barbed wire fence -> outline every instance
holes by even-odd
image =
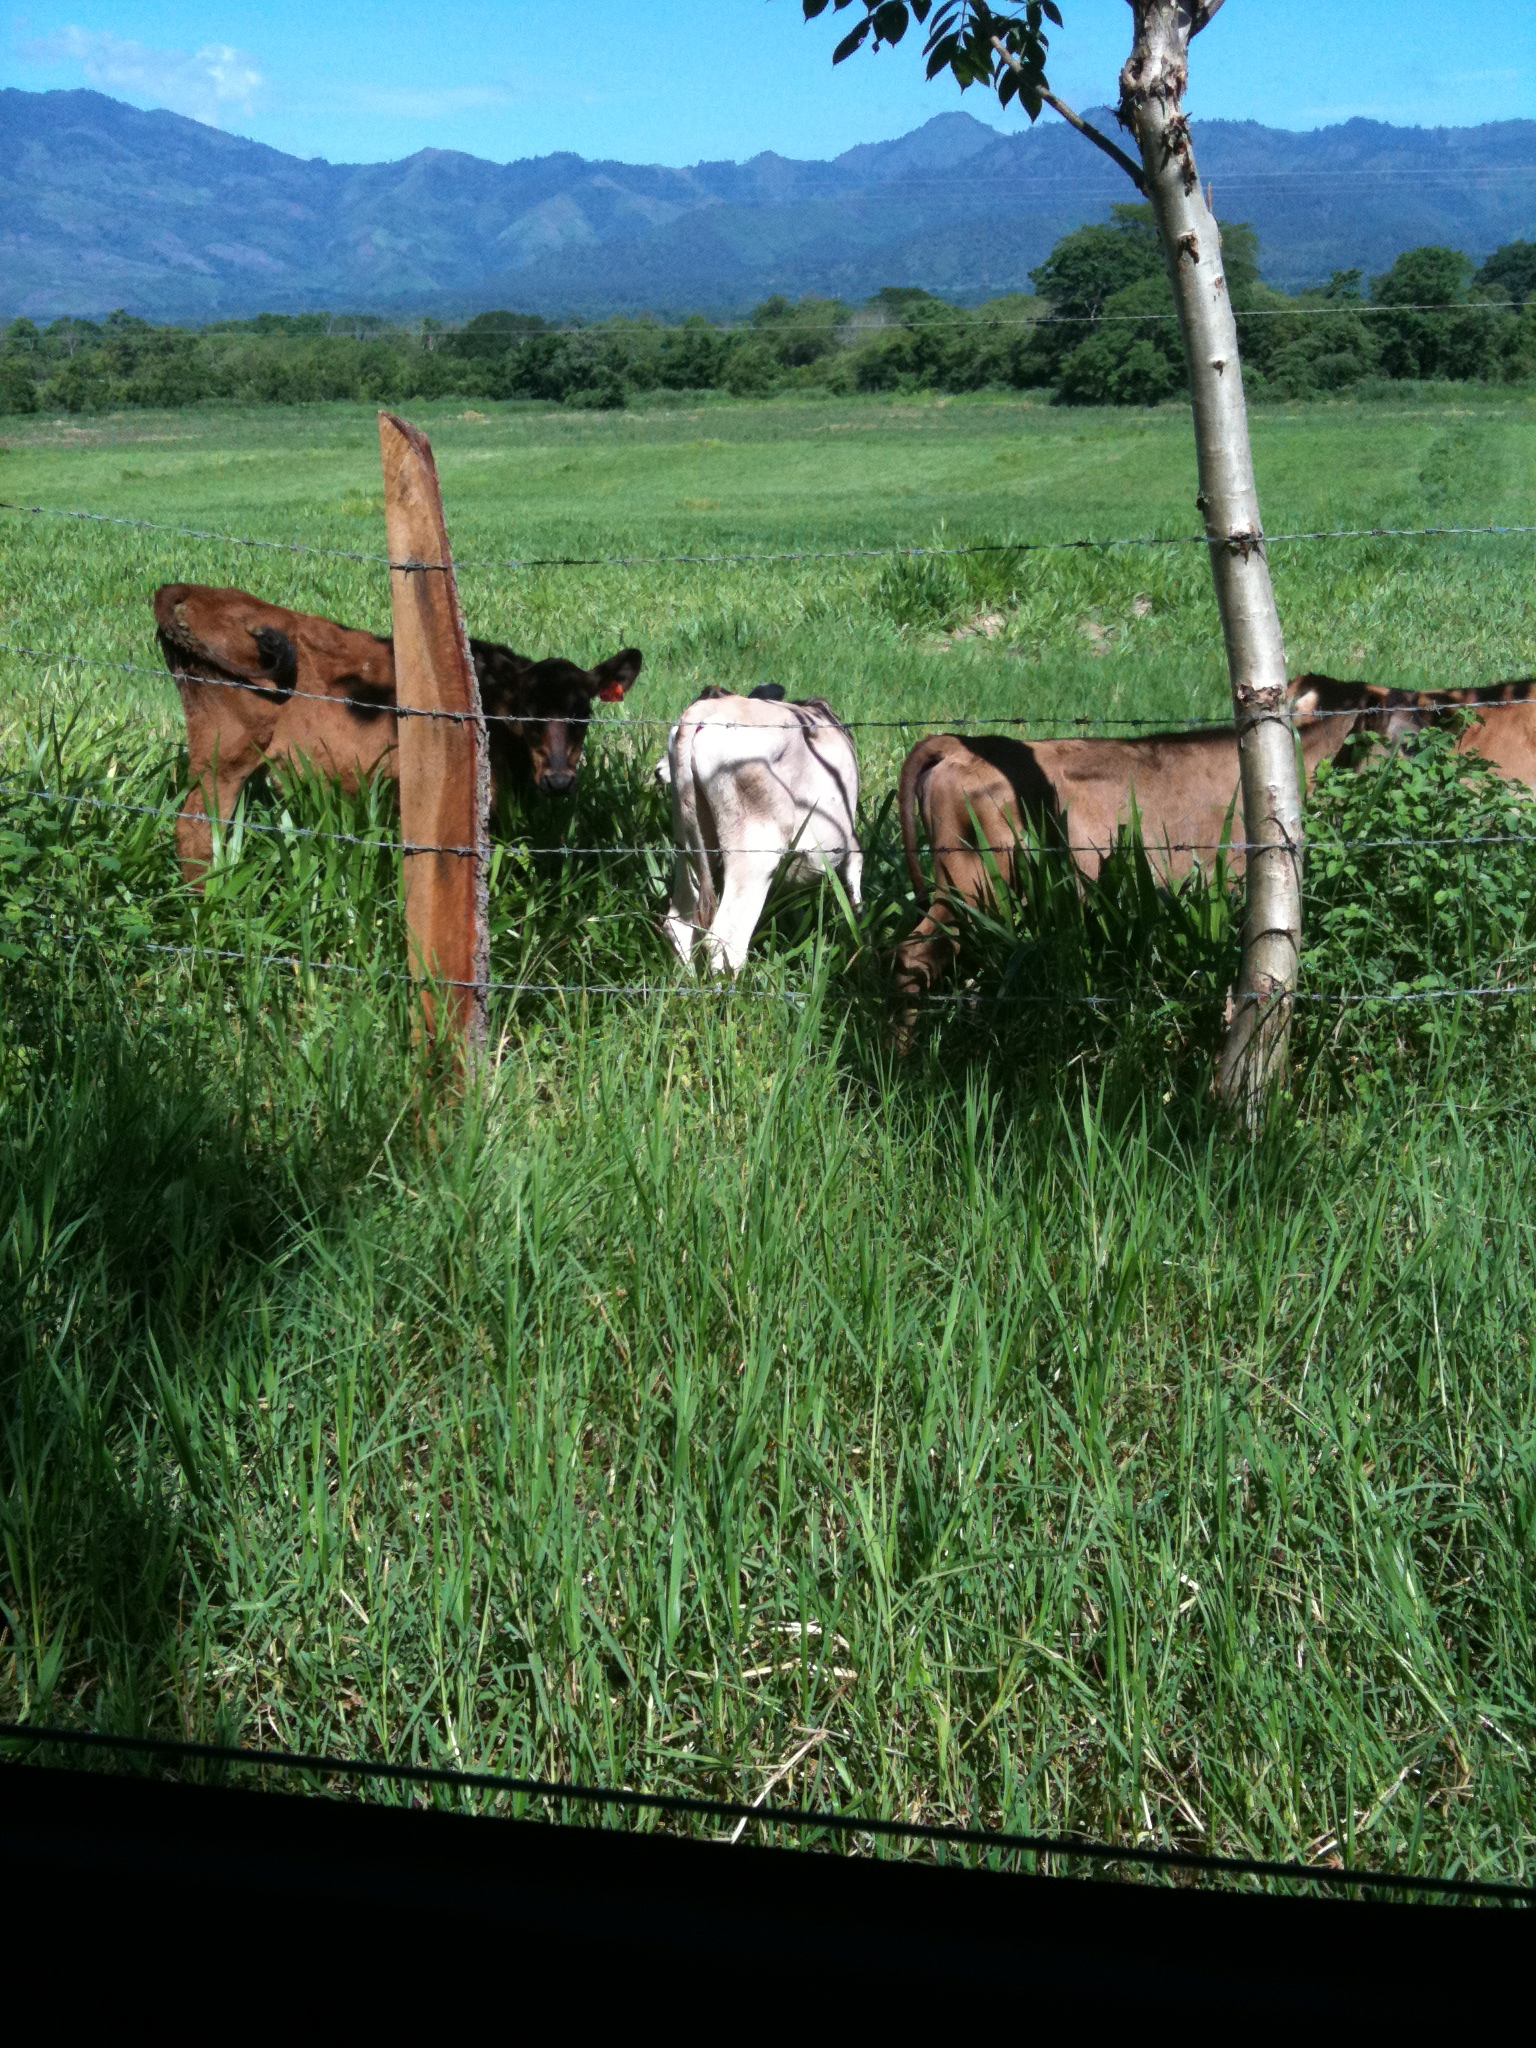
[[[1531,1887],[1253,1859],[905,1822],[598,1786],[509,1779],[499,1774],[345,1758],[266,1754],[139,1737],[127,1745],[136,1751],[271,1770],[390,1778],[494,1795],[668,1812],[740,1827],[822,1830],[851,1838],[884,1836],[1005,1855],[1023,1853],[1108,1868],[1129,1862],[1214,1878],[1262,1877],[1301,1886],[1358,1887],[1530,1903]],[[573,1007],[593,1002],[782,1006],[802,1014],[826,987],[766,987],[746,980],[649,979],[638,981],[495,976],[473,987],[499,1003],[546,1001]],[[406,969],[320,957],[298,950],[266,950],[118,934],[111,943],[155,965],[346,982],[367,988],[409,985]],[[1219,989],[1185,996],[1049,992],[1004,987],[982,998],[974,988],[903,998],[909,1008],[937,1016],[958,1010],[1186,1011],[1221,1000]],[[1411,1009],[1536,1001],[1536,980],[1525,974],[1470,985],[1356,990],[1302,989],[1292,1000],[1306,1010]],[[184,801],[173,794],[152,803],[13,776],[0,782],[0,805],[173,822]],[[343,846],[403,859],[421,853],[475,854],[474,846],[414,844],[388,832],[351,832],[246,816],[239,829],[293,842]],[[1536,831],[1462,835],[1430,833],[1330,840],[1330,850],[1353,852],[1536,847]],[[522,858],[665,862],[676,854],[671,843],[561,842],[512,848]],[[176,680],[165,668],[0,641],[0,655],[33,663],[41,674],[60,668]],[[999,719],[961,713],[941,720],[894,718],[839,720],[851,730],[899,731],[936,723],[1026,729],[1052,721],[1049,714]],[[72,949],[92,944],[100,935],[45,913],[29,920],[33,937]],[[77,1731],[9,1723],[0,1732],[6,1741],[100,1745],[106,1739]],[[1449,1117],[1519,1116],[1521,1105],[1450,1101],[1420,1104]],[[1159,720],[1086,717],[1070,721],[1073,733],[1151,729]],[[1179,841],[1165,850],[1192,854],[1248,851],[1246,841]],[[674,721],[608,714],[595,721],[618,732],[668,727]],[[1511,1219],[1450,1203],[1446,1208],[1485,1231],[1511,1228]],[[1414,537],[1530,534],[1536,528],[1414,529]],[[1104,849],[1066,842],[1027,849],[1067,859]],[[1508,698],[1476,695],[1455,705],[1459,712],[1503,708]],[[978,841],[965,850],[1013,855],[1019,842]],[[198,687],[260,688],[231,678],[191,677]],[[1229,719],[1194,722],[1188,730],[1232,729]],[[352,700],[296,691],[344,709]],[[0,938],[24,928],[11,918],[0,923]],[[1306,538],[1344,542],[1360,536],[1340,533]],[[388,557],[346,557],[391,567]]]
[[[524,556],[455,565],[507,572],[673,566],[727,568],[835,560],[856,561],[1223,545],[1206,535],[1145,535],[967,543],[958,545],[695,554]],[[0,500],[0,513],[142,532],[242,549],[351,562],[409,574],[434,572],[446,565],[315,544],[225,533],[71,507],[51,507]],[[495,996],[667,1000],[707,999],[806,1003],[812,990],[757,987],[732,980],[635,982],[492,979],[484,983],[449,983]],[[995,716],[963,713],[832,720],[841,730],[902,732],[942,727],[1030,730],[1038,738],[1079,737],[1096,732],[1167,731],[1167,719],[1049,714]],[[1397,1006],[1523,999],[1536,993],[1536,981],[1511,979],[1470,986],[1298,991],[1291,999],[1300,1005]],[[270,953],[134,938],[132,949],[158,958],[258,966],[263,970],[359,977],[387,984],[408,976],[295,953]],[[139,676],[274,697],[273,685],[0,641],[0,654],[33,662],[43,671],[63,668]],[[235,830],[269,835],[289,843],[324,842],[409,858],[421,854],[474,855],[473,846],[410,842],[387,836],[252,819],[247,813],[235,821],[207,820],[221,839]],[[1513,539],[1536,534],[1534,524],[1312,529],[1265,536],[1263,544],[1460,539]],[[176,820],[186,799],[144,803],[14,781],[0,784],[0,797],[12,803]],[[1365,852],[1536,846],[1536,832],[1329,840],[1330,851]],[[672,843],[561,843],[512,846],[517,858],[667,861],[677,856]],[[933,847],[930,851],[1076,859],[1109,851],[1093,844],[1009,841]],[[1003,1009],[1020,1005],[1101,1010],[1134,1005],[1137,998],[1003,989],[987,1000]],[[284,689],[280,695],[388,716],[463,720],[465,713],[394,706],[323,692]],[[1228,840],[1157,842],[1148,854],[1247,854],[1249,842]],[[671,729],[676,720],[625,714],[570,720],[622,732]],[[905,998],[913,1007],[941,1010],[978,1006],[975,989]],[[1467,713],[1508,707],[1511,697],[1469,694],[1448,708]],[[1360,705],[1316,708],[1308,717],[1358,719]],[[1185,721],[1181,732],[1231,730],[1229,718]],[[1158,995],[1154,1008],[1187,1008],[1212,999]],[[54,929],[53,935],[74,946],[85,935]],[[489,713],[487,722],[517,725],[517,718]],[[1503,688],[1536,694],[1530,681]],[[741,851],[785,852],[780,846]]]

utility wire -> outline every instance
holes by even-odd
[[[863,340],[894,332],[943,333],[954,328],[984,329],[1015,328],[1030,330],[1121,323],[1173,322],[1180,318],[1176,312],[991,314],[986,301],[968,305],[938,299],[933,314],[883,316],[864,307],[846,307],[840,319],[804,321],[793,315],[763,320],[681,323],[615,319],[592,328],[550,324],[536,330],[482,329],[479,333],[504,338],[507,353],[528,341],[556,334],[620,338],[707,334],[746,334],[765,339],[827,333]],[[1454,317],[1472,313],[1519,316],[1523,308],[1511,299],[1477,299],[1458,302],[1387,302],[1347,299],[1324,302],[1300,297],[1283,306],[1233,308],[1236,319],[1384,317],[1401,314],[1429,314]],[[51,358],[44,337],[10,337],[7,352]],[[464,330],[449,328],[433,334],[433,344],[450,340]],[[467,390],[442,394],[451,400],[487,396]],[[420,335],[421,329],[394,327],[390,332]],[[468,362],[474,359],[449,349],[454,360]]]

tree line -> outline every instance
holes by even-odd
[[[517,312],[486,312],[453,329],[431,319],[406,327],[373,316],[275,315],[193,329],[154,325],[122,311],[94,320],[14,321],[0,338],[0,414],[75,413],[207,403],[260,404],[347,400],[387,403],[453,397],[616,409],[646,392],[724,392],[742,398],[794,392],[966,392],[989,388],[1049,391],[1059,403],[1151,405],[1187,390],[1180,331],[1151,209],[1123,204],[1105,222],[1069,233],[1030,275],[1035,291],[962,308],[916,288],[887,288],[857,308],[835,299],[771,297],[733,328],[696,316],[672,326],[647,317],[559,327]],[[1507,244],[1480,267],[1446,246],[1412,249],[1368,286],[1359,270],[1336,273],[1327,285],[1287,295],[1262,283],[1258,239],[1248,225],[1223,226],[1226,273],[1240,330],[1245,383],[1252,395],[1294,399],[1336,393],[1384,379],[1536,381],[1536,241]]]

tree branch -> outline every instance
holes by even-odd
[[[1108,155],[1132,180],[1139,190],[1145,193],[1147,188],[1142,168],[1125,152],[1099,130],[1080,116],[1056,95],[1042,87],[1041,98],[1069,124]]]
[[[1192,11],[1191,38],[1203,30],[1220,10],[1225,0],[1202,0],[1202,4],[1196,5]]]
[[[1132,180],[1140,191],[1146,192],[1145,178],[1140,165],[1099,130],[1080,116],[1054,93],[1041,87],[1040,98],[1080,133],[1106,153]],[[998,36],[990,38],[995,53],[1018,74],[1022,74],[1023,66]],[[1215,0],[1218,7],[1222,0]]]

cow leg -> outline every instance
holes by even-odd
[[[936,896],[928,912],[910,935],[896,950],[894,957],[894,986],[899,995],[912,996],[925,994],[935,987],[952,965],[958,952],[957,917],[953,903],[946,897]]]
[[[685,964],[690,960],[698,927],[698,890],[692,862],[685,852],[679,851],[675,857],[670,906],[662,927],[680,960]]]
[[[272,720],[264,705],[256,705],[264,717],[255,719],[245,699],[185,675],[177,680],[186,718],[189,789],[176,824],[176,845],[184,879],[191,888],[201,890],[212,859],[213,845],[210,817],[227,822],[245,782],[263,762],[262,732],[270,733]]]
[[[857,912],[863,909],[861,893],[863,861],[862,850],[855,844],[850,844],[841,863],[842,879],[852,907]]]
[[[723,854],[724,880],[719,905],[706,938],[712,971],[735,974],[741,969],[782,857],[782,853],[756,850]]]
[[[207,815],[204,786],[195,783],[187,796],[177,820],[175,831],[177,851],[184,879],[188,886],[201,891],[212,859],[212,834]]]
[[[176,846],[186,884],[201,892],[214,854],[208,797],[213,797],[212,817],[227,825],[240,794],[260,758],[251,761],[212,766],[194,780],[176,823]]]
[[[955,820],[946,821],[954,837],[943,842],[935,857],[935,884],[930,908],[920,923],[895,952],[893,979],[896,996],[907,999],[898,1016],[896,1042],[898,1053],[907,1053],[913,1044],[919,1012],[917,998],[927,995],[952,967],[959,953],[958,903],[986,907],[996,898],[988,857],[971,845],[976,828],[968,814],[963,827]],[[1012,823],[989,805],[976,804],[976,821],[982,825],[998,874],[1010,888],[1016,884]]]

